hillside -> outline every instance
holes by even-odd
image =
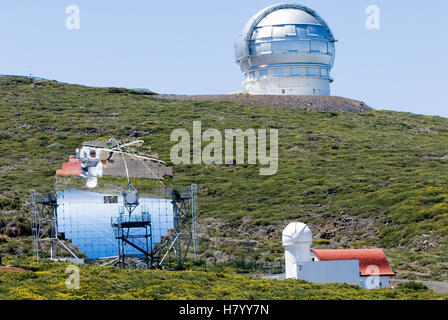
[[[254,278],[235,274],[224,270],[219,272],[189,271],[180,272],[156,270],[123,270],[112,267],[101,267],[93,265],[80,265],[80,286],[78,290],[70,290],[66,288],[64,280],[67,276],[65,272],[67,264],[61,263],[42,263],[38,264],[22,261],[22,269],[15,268],[14,272],[2,273],[0,267],[0,300],[19,299],[36,300],[65,300],[69,299],[80,300],[104,299],[111,300],[123,299],[128,300],[154,299],[183,300],[195,299],[220,300],[240,299],[249,300],[272,300],[276,299],[293,300],[297,299],[304,300],[339,300],[343,299],[372,300],[380,299],[384,300],[447,299],[446,295],[438,294],[413,283],[400,286],[396,289],[388,289],[366,290],[358,286],[343,284],[328,284],[322,285],[307,283],[303,281],[289,280],[280,281]]]
[[[283,227],[290,221],[306,222],[313,232],[316,247],[384,247],[398,278],[448,280],[448,119],[395,112],[369,110],[360,113],[344,112],[325,112],[274,107],[247,106],[236,103],[162,99],[147,92],[113,88],[95,88],[19,78],[0,78],[0,250],[7,256],[30,255],[30,233],[28,199],[29,189],[33,188],[41,192],[50,191],[53,185],[54,173],[82,141],[113,136],[120,138],[141,138],[163,159],[168,160],[171,146],[175,143],[169,141],[170,133],[177,128],[185,128],[191,132],[193,120],[202,120],[202,129],[251,128],[277,128],[279,132],[279,169],[275,176],[259,176],[258,165],[227,166],[183,165],[174,167],[175,183],[198,183],[199,190],[201,258],[213,263],[224,263],[232,261],[277,261],[284,257],[280,237]]]

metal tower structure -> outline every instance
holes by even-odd
[[[151,216],[147,208],[142,206],[141,214],[133,213],[135,209],[139,204],[138,200],[139,196],[137,191],[135,189],[131,190],[131,184],[130,186],[130,191],[123,191],[124,209],[122,207],[118,217],[112,219],[111,223],[115,233],[115,236],[118,241],[118,247],[119,251],[118,262],[120,267],[125,268],[129,259],[133,260],[137,268],[145,267],[146,268],[152,268],[153,261],[152,252],[152,239]],[[140,256],[131,256],[126,253],[126,246],[128,245],[140,252]],[[143,266],[140,262],[143,261]]]
[[[111,137],[110,141],[115,143],[121,155],[125,169],[128,185],[128,190],[122,192],[125,211],[127,212],[121,211],[118,218],[113,218],[111,223],[118,241],[118,247],[119,251],[118,260],[119,264],[122,268],[126,268],[126,262],[127,258],[131,258],[126,253],[126,244],[134,248],[141,253],[140,257],[143,257],[144,264],[146,268],[151,268],[153,263],[152,254],[152,240],[151,217],[148,211],[142,208],[141,215],[132,214],[139,203],[139,194],[136,188],[131,184],[128,167],[124,156],[123,149],[127,145],[121,145],[115,138]],[[137,258],[136,265],[138,268],[142,267]],[[143,239],[144,244],[143,245],[136,239]]]
[[[178,190],[172,190],[172,198],[174,221],[174,229],[170,237],[156,249],[153,255],[157,261],[156,260],[156,265],[161,266],[165,266],[165,261],[170,252],[174,252],[176,259],[176,269],[183,270],[190,247],[193,248],[194,261],[196,261],[196,256],[198,251],[197,218],[197,184],[192,184],[189,190],[182,192]],[[157,257],[160,257],[162,252],[167,246],[168,248],[159,262]]]
[[[57,209],[58,205],[55,193],[44,194],[40,194],[31,189],[30,194],[31,198],[32,218],[33,255],[36,259],[38,263],[40,258],[48,258],[47,249],[44,243],[49,243],[49,258],[53,260],[57,259],[58,255],[58,249],[60,248],[66,251],[76,259],[80,259],[76,255],[63,241],[63,237],[58,233],[57,216]]]
[[[192,184],[190,188],[185,190],[180,191],[176,189],[171,190],[173,210],[174,228],[166,239],[157,248],[153,247],[152,236],[152,232],[151,214],[145,206],[142,207],[141,213],[135,213],[134,210],[138,205],[138,191],[123,191],[124,207],[117,218],[112,218],[112,224],[118,244],[119,250],[119,254],[118,258],[104,265],[117,264],[123,268],[129,267],[142,268],[173,268],[166,261],[170,253],[174,253],[176,264],[175,269],[180,270],[185,269],[185,262],[191,247],[193,251],[194,262],[198,252],[198,239],[197,230],[198,226],[197,213],[197,185]],[[139,256],[126,254],[125,246],[130,246],[140,252]]]
[[[197,185],[192,183],[190,191],[191,197],[192,228],[192,235],[193,247],[194,261],[196,262],[199,246],[198,235],[198,225],[197,198]]]
[[[196,255],[198,248],[197,225],[197,185],[192,184],[189,191],[182,193],[177,190],[172,190],[172,198],[174,222],[174,231],[157,249],[153,249],[151,222],[151,214],[143,209],[141,217],[131,214],[138,205],[138,191],[130,184],[129,173],[122,148],[127,146],[121,144],[114,138],[109,139],[114,142],[122,156],[128,182],[129,191],[123,191],[124,205],[128,213],[127,220],[123,220],[124,216],[121,212],[119,218],[112,221],[112,225],[116,231],[116,237],[119,241],[119,255],[118,260],[121,266],[125,267],[126,254],[125,253],[125,246],[130,245],[142,253],[147,268],[161,267],[165,266],[164,261],[170,252],[174,251],[177,264],[176,269],[183,270],[186,259],[190,246],[193,246],[194,258],[196,262]],[[144,239],[145,246],[137,245],[136,242],[131,240],[137,238]],[[138,230],[144,230],[144,232],[136,232],[132,235],[131,229]],[[161,260],[160,257],[167,247],[168,247]],[[160,183],[164,186],[162,182],[158,179]],[[151,172],[149,168],[145,166]]]

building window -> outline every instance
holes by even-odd
[[[291,69],[291,76],[295,77],[298,76],[306,76],[307,74],[307,69],[303,67],[294,67],[292,68]]]
[[[319,31],[317,27],[315,26],[308,26],[307,31],[308,31],[308,35],[311,36],[319,36]]]
[[[297,34],[296,31],[296,26],[294,25],[287,25],[283,28],[285,28],[285,32],[286,36],[294,36],[294,38]]]
[[[288,46],[287,42],[283,41],[275,41],[271,43],[272,48],[272,52],[275,53],[282,53],[288,50]]]
[[[267,70],[265,69],[263,69],[259,71],[259,78],[260,78],[262,79],[267,77]]]
[[[328,78],[329,74],[328,75],[328,70],[326,69],[320,69],[320,73],[321,77]]]
[[[272,26],[268,26],[258,29],[257,39],[258,38],[271,38],[272,36]]]
[[[317,76],[317,69],[315,68],[308,68],[308,76]]]
[[[297,41],[297,47],[298,51],[302,53],[306,53],[310,52],[310,41],[306,40],[299,40],[301,41]]]
[[[294,67],[296,68],[291,68],[291,76],[300,76],[299,69],[300,68]]]
[[[274,71],[274,77],[283,77],[283,69],[281,68],[275,68]]]
[[[256,43],[254,46],[255,48],[255,53],[258,54],[270,54],[271,52],[271,43],[269,42],[264,42],[260,43]]]
[[[285,31],[286,31],[284,26],[273,26],[272,33],[272,37],[275,38],[280,38],[285,37]]]
[[[318,52],[327,53],[328,51],[327,47],[327,43],[321,41],[317,41],[313,40],[311,42],[311,51],[314,52]]]
[[[309,50],[309,44],[304,41],[287,40],[283,40],[281,41],[274,41],[272,44],[272,51],[276,53],[291,52],[302,52],[304,51],[308,52]]]
[[[328,34],[325,28],[321,26],[317,26],[309,25],[307,29],[308,36],[317,37],[324,37],[328,35]]]
[[[306,25],[296,25],[296,32],[297,34],[300,39],[304,39],[308,38],[308,34]]]
[[[286,41],[282,41],[284,50],[284,52],[295,52],[300,51],[300,50],[299,46],[298,41],[292,40],[293,41],[290,40]]]
[[[284,40],[280,41],[273,41],[272,44],[272,52],[277,53],[292,52],[309,53],[310,51],[310,42],[301,40],[302,41],[288,40]]]

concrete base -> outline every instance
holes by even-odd
[[[258,80],[247,80],[243,82],[243,85],[246,89],[247,93],[251,94],[268,95],[311,95],[330,96],[330,80],[326,79],[309,77],[288,77],[286,78],[269,78]]]

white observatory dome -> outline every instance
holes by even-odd
[[[312,232],[306,224],[298,222],[294,222],[287,225],[287,227],[283,230],[282,235],[282,240],[283,246],[293,245],[300,244],[312,244]]]
[[[285,3],[273,5],[262,10],[250,19],[243,29],[236,46],[236,61],[240,66],[245,76],[244,85],[249,94],[272,94],[279,95],[283,94],[298,95],[330,95],[330,72],[334,62],[335,52],[335,40],[326,22],[314,11],[302,5]]]

